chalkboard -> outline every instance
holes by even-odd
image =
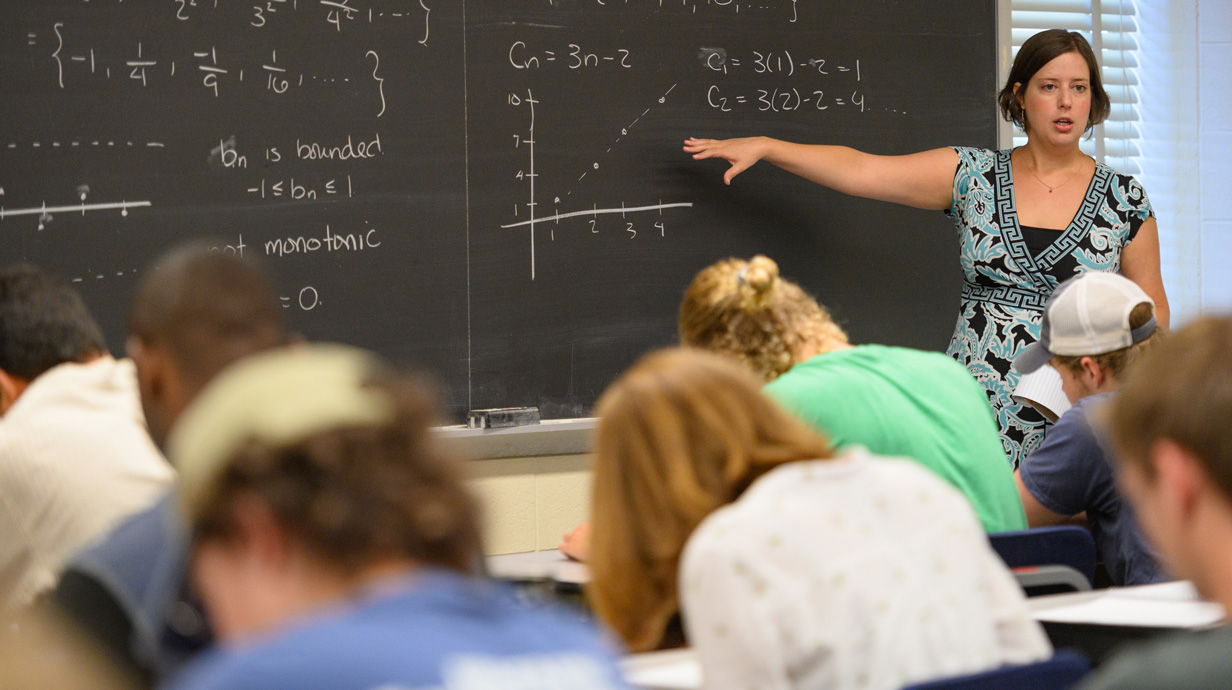
[[[844,197],[762,164],[724,187],[721,162],[694,162],[680,150],[684,138],[761,134],[890,154],[954,144],[994,145],[995,4],[988,0],[932,2],[753,0],[28,0],[3,3],[0,13],[0,261],[32,261],[75,281],[115,349],[121,350],[131,292],[158,253],[194,237],[265,261],[275,277],[290,324],[309,338],[353,343],[437,373],[455,416],[477,407],[538,404],[545,418],[584,416],[605,386],[643,352],[675,342],[675,310],[694,272],[718,258],[766,253],[830,307],[856,340],[943,349],[954,324],[960,286],[956,238],[945,215]]]

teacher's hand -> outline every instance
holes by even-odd
[[[692,154],[694,159],[699,160],[711,158],[720,158],[729,162],[731,166],[724,175],[724,183],[730,185],[733,178],[763,158],[767,150],[767,140],[763,137],[753,137],[721,140],[689,138],[685,140],[683,150]]]

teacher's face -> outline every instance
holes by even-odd
[[[1031,140],[1058,146],[1076,146],[1087,125],[1091,108],[1090,72],[1084,59],[1078,52],[1067,52],[1053,59],[1032,76],[1027,85],[1015,84],[1015,90],[1026,115],[1026,133]]]

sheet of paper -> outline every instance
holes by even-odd
[[[589,572],[586,565],[569,559],[557,550],[553,549],[544,551],[490,556],[485,559],[489,573],[492,577],[509,580],[531,580],[550,579],[565,583],[582,584],[589,582]]]
[[[1063,391],[1060,375],[1050,366],[1043,366],[1035,372],[1021,376],[1011,396],[1022,402],[1030,404],[1053,422],[1072,406]]]
[[[1191,581],[1178,581],[1132,587],[1115,588],[1108,591],[1108,596],[1119,598],[1141,599],[1161,601],[1202,601]]]
[[[624,658],[621,662],[621,668],[627,683],[633,687],[645,690],[699,690],[702,686],[702,669],[695,653],[690,649],[681,649],[633,655]]]
[[[1065,623],[1171,628],[1197,628],[1217,624],[1225,618],[1225,610],[1218,604],[1198,599],[1191,583],[1179,582],[1136,587],[1114,588],[1094,593],[1083,593],[1041,598],[1030,603],[1033,618],[1039,621]],[[1066,598],[1075,600],[1073,604],[1064,604]]]

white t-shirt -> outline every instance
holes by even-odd
[[[114,525],[117,520],[150,504],[171,482],[175,474],[153,444],[147,432],[139,400],[133,363],[104,357],[87,364],[64,363],[35,378],[0,421],[0,610],[26,604],[36,595],[54,585],[66,558]]]
[[[877,458],[860,448],[838,459],[787,464],[761,477],[737,500],[708,516],[690,538],[683,553],[680,577],[681,605],[688,638],[700,657],[708,690],[833,689],[890,690],[921,681],[967,674],[1009,663],[1026,663],[1049,657],[1052,648],[1038,625],[1029,618],[1022,591],[994,551],[965,497],[914,462]]]

